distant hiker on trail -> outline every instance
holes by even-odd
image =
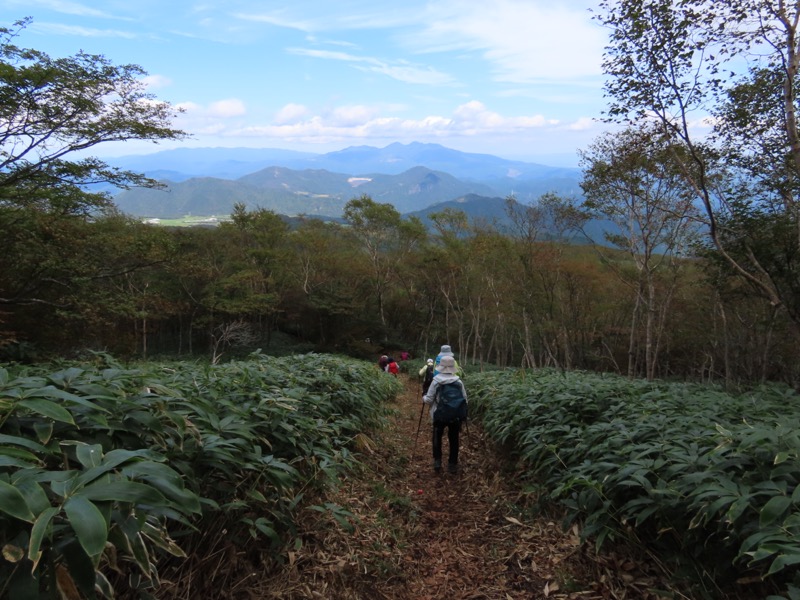
[[[434,375],[439,374],[439,365],[442,358],[446,356],[452,357],[454,359],[455,367],[455,373],[459,375],[459,376],[463,376],[463,371],[456,361],[450,345],[442,345],[441,349],[434,362]]]
[[[432,439],[433,457],[433,466],[436,473],[441,472],[442,462],[442,440],[445,428],[448,428],[448,442],[449,446],[448,465],[448,472],[453,474],[458,472],[459,435],[462,421],[466,421],[467,415],[467,395],[463,383],[456,373],[455,359],[451,356],[442,356],[438,366],[439,373],[435,375],[427,392],[423,397],[423,403],[431,405],[430,415],[433,423],[433,435]]]
[[[425,365],[420,369],[419,374],[419,378],[421,382],[422,388],[422,395],[426,394],[430,386],[434,376],[434,359],[428,358]]]
[[[403,361],[405,361],[410,360],[411,356],[409,352],[407,351],[402,351],[400,356],[400,360]]]
[[[385,371],[392,374],[396,377],[399,372],[399,368],[397,363],[392,357],[388,357],[388,361],[385,368]]]
[[[389,357],[386,355],[382,355],[379,360],[378,363],[378,367],[384,372],[389,361]]]

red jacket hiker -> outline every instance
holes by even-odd
[[[388,362],[385,368],[386,372],[393,374],[395,376],[397,376],[399,372],[399,368],[397,364],[394,359],[390,357]]]

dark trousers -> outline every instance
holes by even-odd
[[[445,428],[448,428],[448,435],[449,451],[448,464],[454,465],[458,464],[459,442],[459,436],[461,425],[461,421],[456,421],[452,423],[445,423],[434,421],[433,426],[433,436],[432,440],[433,458],[436,461],[441,461],[442,457],[442,440]]]

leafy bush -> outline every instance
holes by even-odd
[[[800,398],[788,388],[766,387],[736,396],[705,386],[629,380],[618,376],[545,370],[537,372],[511,372],[477,375],[470,380],[472,414],[482,418],[488,435],[496,442],[504,445],[531,478],[536,478],[553,499],[567,507],[567,521],[584,518],[584,536],[593,538],[599,547],[607,539],[633,533],[644,539],[660,541],[664,547],[701,565],[714,577],[723,578],[742,575],[794,577],[800,554]]]
[[[306,492],[334,483],[341,470],[354,462],[348,447],[356,434],[377,424],[382,414],[380,404],[398,392],[399,383],[391,377],[376,377],[372,365],[336,357],[311,355],[277,358],[254,355],[248,360],[221,365],[149,364],[126,370],[106,357],[107,365],[72,367],[50,373],[32,369],[0,369],[0,535],[5,561],[0,564],[0,596],[7,592],[13,597],[55,596],[57,588],[74,585],[86,597],[113,596],[112,573],[127,575],[133,588],[148,589],[158,585],[157,561],[162,555],[186,556],[175,540],[197,532],[238,523],[248,536],[267,539],[277,554],[293,532],[294,513]]]

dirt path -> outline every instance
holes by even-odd
[[[330,516],[312,511],[300,534],[304,544],[291,554],[289,566],[251,591],[252,597],[289,599],[322,598],[330,600],[390,599],[431,600],[435,598],[508,600],[544,598],[655,598],[644,590],[654,582],[637,571],[633,563],[610,555],[602,559],[589,555],[574,531],[563,533],[560,526],[545,516],[526,513],[524,498],[505,484],[514,474],[503,473],[476,423],[462,431],[461,472],[457,474],[435,474],[431,465],[430,426],[426,410],[416,446],[415,441],[420,421],[420,392],[417,380],[406,380],[406,393],[396,400],[389,426],[374,439],[361,441],[365,456],[364,469],[344,481],[342,486],[327,499],[351,512],[355,530],[346,533]]]

